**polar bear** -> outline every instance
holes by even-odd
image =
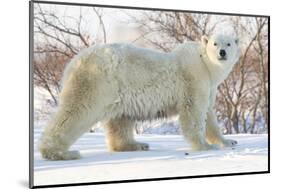
[[[134,138],[133,127],[136,120],[150,120],[161,117],[167,117],[175,115],[179,115],[182,133],[185,139],[190,142],[193,150],[204,150],[217,149],[221,146],[230,146],[235,145],[237,141],[225,139],[220,132],[213,107],[215,102],[217,87],[228,75],[239,56],[238,40],[226,35],[217,35],[212,37],[203,36],[200,42],[187,42],[179,46],[169,53],[165,53],[137,47],[127,44],[110,44],[91,47],[82,51],[66,67],[63,78],[63,86],[60,96],[60,103],[57,111],[43,132],[39,148],[43,158],[53,160],[68,160],[80,158],[80,153],[76,151],[69,151],[70,146],[83,134],[88,131],[96,122],[103,121],[105,129],[108,147],[112,151],[126,151],[149,150],[149,144],[137,142]]]

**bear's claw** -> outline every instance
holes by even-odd
[[[238,144],[239,143],[235,140],[230,139],[226,139],[222,142],[222,146],[225,147],[232,147]]]
[[[145,143],[137,143],[138,148],[137,146],[138,150],[143,151],[148,151],[149,149],[149,145]]]

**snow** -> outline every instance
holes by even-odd
[[[102,133],[86,133],[70,148],[73,150],[79,150],[84,158],[78,160],[64,161],[50,161],[42,159],[37,147],[38,141],[43,129],[39,126],[35,126],[34,131],[34,182],[35,186],[42,185],[93,182],[108,181],[170,177],[188,176],[218,174],[247,172],[268,171],[268,142],[267,134],[262,134],[254,135],[248,134],[230,135],[225,137],[237,140],[239,143],[234,149],[230,148],[224,148],[219,150],[195,152],[190,149],[190,145],[184,141],[181,135],[168,135],[148,134],[136,135],[138,141],[150,143],[150,151],[126,152],[117,152],[111,153],[107,151],[104,134]],[[185,155],[186,151],[190,154]]]
[[[150,121],[145,121],[137,122],[137,124],[136,126],[139,133],[146,134],[151,134],[170,135],[176,135],[180,134],[180,127],[178,119],[178,116],[175,116],[168,119],[161,119]]]

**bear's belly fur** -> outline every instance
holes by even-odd
[[[151,88],[139,90],[124,90],[124,93],[119,91],[118,95],[120,100],[117,100],[115,111],[117,108],[119,111],[118,117],[124,117],[128,118],[132,120],[136,120],[140,121],[157,119],[162,118],[167,118],[173,116],[177,114],[177,103],[176,99],[179,94],[179,91],[176,91],[174,88],[175,85],[170,85],[170,87],[157,85],[159,86],[159,91]],[[160,88],[165,88],[165,90],[161,89]]]

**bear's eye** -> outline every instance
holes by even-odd
[[[214,46],[217,46],[217,43],[215,41]]]
[[[231,46],[231,44],[229,43],[227,43],[227,46]]]

